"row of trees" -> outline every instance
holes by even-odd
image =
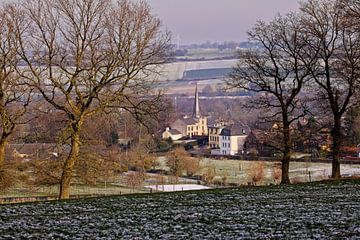
[[[33,0],[3,6],[0,10],[0,110],[1,122],[0,155],[0,179],[3,174],[5,146],[16,125],[28,121],[30,117],[24,117],[29,105],[39,100],[47,102],[38,106],[43,111],[52,109],[62,113],[65,123],[61,139],[63,144],[70,144],[70,150],[61,169],[61,177],[59,199],[69,199],[71,179],[79,157],[82,140],[81,133],[85,120],[100,112],[106,111],[110,108],[115,108],[131,113],[135,119],[141,121],[148,117],[155,117],[167,107],[161,92],[154,92],[155,75],[159,73],[159,65],[168,59],[170,36],[168,32],[164,32],[159,19],[151,13],[150,8],[145,1],[135,1],[121,0],[116,3],[110,0]]]
[[[332,115],[331,128],[332,144],[332,178],[340,178],[340,148],[342,144],[343,130],[343,118],[348,110],[359,104],[360,70],[360,30],[359,26],[360,12],[360,5],[358,1],[336,0],[310,0],[302,2],[298,13],[290,13],[284,16],[278,16],[269,23],[259,21],[248,34],[251,41],[259,45],[261,49],[240,52],[240,60],[227,83],[231,88],[239,88],[258,93],[258,97],[250,100],[251,107],[264,110],[268,113],[266,118],[281,122],[282,128],[282,183],[290,183],[289,176],[289,165],[291,154],[292,141],[290,133],[290,127],[293,122],[309,114],[313,114],[316,106],[318,112],[323,112],[327,115]]]

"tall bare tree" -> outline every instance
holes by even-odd
[[[158,107],[162,100],[160,94],[150,94],[153,89],[158,71],[158,64],[163,63],[166,59],[169,46],[169,34],[162,32],[160,20],[150,12],[150,8],[145,1],[134,2],[126,0],[120,0],[115,4],[109,0],[31,0],[23,3],[29,21],[27,34],[20,41],[22,59],[26,63],[28,71],[24,75],[30,85],[36,88],[39,94],[56,109],[65,112],[68,120],[66,139],[70,141],[71,150],[64,163],[60,186],[59,199],[69,199],[71,179],[75,165],[79,156],[81,141],[80,134],[85,119],[96,113],[109,107],[116,106],[132,113],[139,119],[159,112],[162,109]]]
[[[359,32],[360,28],[359,24],[355,24],[358,23],[360,20],[360,2],[356,0],[342,0],[340,4],[342,4],[342,7],[345,9],[347,17],[349,17],[352,23],[354,23],[353,27],[355,27]]]
[[[0,181],[4,180],[2,177],[4,172],[5,150],[6,145],[10,136],[14,131],[16,125],[23,123],[25,114],[30,101],[30,90],[22,83],[17,70],[19,65],[20,59],[17,53],[19,49],[18,33],[17,33],[15,25],[22,22],[21,17],[22,19],[21,13],[16,9],[15,5],[6,5],[1,7],[0,12]]]
[[[316,93],[321,101],[327,109],[329,109],[332,115],[332,129],[331,133],[333,142],[332,149],[332,178],[341,178],[340,169],[340,149],[343,139],[342,118],[349,108],[353,106],[358,98],[360,70],[360,43],[358,23],[351,20],[347,13],[348,7],[346,1],[336,0],[310,0],[301,4],[302,22],[304,33],[309,36],[309,40],[307,44],[311,52],[317,53],[318,62],[311,69],[312,77],[315,83],[312,87],[318,86]],[[348,1],[354,3],[357,1]]]
[[[244,89],[256,93],[256,97],[249,98],[249,107],[261,109],[266,113],[266,120],[280,121],[282,140],[281,149],[283,153],[282,164],[282,178],[281,183],[285,184],[290,183],[289,176],[289,166],[291,155],[292,141],[290,131],[290,127],[293,122],[304,116],[307,112],[306,102],[302,100],[300,94],[305,82],[309,80],[310,71],[307,69],[308,60],[314,61],[315,57],[309,54],[308,55],[305,36],[301,34],[301,27],[298,23],[299,17],[295,14],[289,14],[285,16],[279,16],[269,23],[259,21],[248,34],[250,40],[259,46],[259,49],[253,49],[246,51],[240,52],[239,61],[227,83],[228,87]]]

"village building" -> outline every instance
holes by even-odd
[[[183,134],[179,131],[175,129],[166,128],[166,129],[162,134],[162,138],[165,139],[172,139],[170,140],[175,141],[181,139],[183,136]]]
[[[220,149],[220,135],[221,131],[230,123],[226,123],[223,119],[219,119],[215,121],[211,121],[210,119],[210,124],[208,119],[208,140],[209,148],[212,149]]]
[[[292,152],[311,154],[312,157],[319,157],[320,151],[328,153],[332,143],[329,129],[323,128],[313,118],[307,119],[305,118],[298,121],[290,126],[290,131],[292,142]],[[282,146],[282,123],[275,123],[267,130],[259,130],[261,129],[252,130],[245,141],[245,150],[248,155],[256,155],[266,157],[273,157],[277,153],[281,152]]]
[[[225,128],[225,126],[210,126],[208,127],[209,141],[209,147],[212,149],[219,149],[220,147],[220,134],[223,128]]]
[[[220,154],[223,155],[237,155],[244,154],[244,147],[245,141],[247,137],[250,132],[250,128],[246,125],[242,124],[233,124],[230,126],[228,126],[222,129],[220,134],[219,136]]]
[[[244,146],[244,150],[247,155],[260,156],[269,157],[273,157],[277,145],[279,145],[278,138],[272,132],[268,132],[260,130],[251,130],[251,131],[245,140]]]
[[[196,85],[193,112],[191,117],[186,116],[182,118],[178,119],[171,124],[170,127],[165,130],[162,135],[163,139],[167,139],[176,140],[183,138],[183,137],[192,138],[196,136],[208,136],[208,118],[201,115],[199,100],[199,96],[197,87]]]

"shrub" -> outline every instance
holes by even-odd
[[[205,183],[209,185],[209,184],[213,183],[213,182],[215,175],[215,167],[213,166],[209,166],[206,168],[206,172],[202,175],[202,179]]]
[[[124,179],[125,184],[129,187],[134,191],[137,187],[141,186],[144,181],[146,177],[144,173],[142,172],[128,172]]]
[[[274,182],[276,182],[280,180],[282,175],[282,171],[281,168],[280,168],[276,166],[274,166],[272,170],[272,174]]]
[[[14,177],[14,171],[6,169],[4,169],[0,171],[0,192],[5,192],[9,190],[15,183],[16,177]]]
[[[264,177],[265,173],[264,168],[264,163],[262,162],[256,162],[251,165],[251,167],[247,173],[248,177],[250,181],[253,185],[257,185]]]

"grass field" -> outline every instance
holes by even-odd
[[[257,162],[255,161],[231,160],[224,159],[220,160],[205,158],[200,160],[200,170],[197,174],[201,175],[205,173],[210,169],[214,170],[215,178],[219,180],[225,176],[227,177],[227,183],[238,185],[247,185],[250,180],[248,173]],[[296,162],[290,162],[290,178],[292,182],[301,182],[318,181],[328,179],[331,174],[331,163]],[[264,178],[257,184],[262,185],[266,185],[275,183],[273,177],[273,169],[275,166],[279,166],[280,162],[264,162]],[[360,164],[341,164],[341,173],[353,176],[360,176]],[[162,157],[158,158],[159,168],[167,170],[165,158]]]
[[[125,173],[115,177],[111,182],[100,182],[94,186],[86,185],[81,182],[75,181],[71,187],[71,194],[75,196],[104,195],[114,195],[136,193],[147,193],[151,191],[143,186],[161,184],[174,184],[174,177],[162,175],[163,182],[158,182],[160,176],[156,174],[147,174],[146,179],[142,185],[137,186],[133,189],[126,185],[124,181]],[[214,180],[210,183],[211,187],[219,187],[218,185],[214,186],[215,183],[222,184],[223,178],[226,177],[226,184],[234,186],[247,185],[251,182],[251,178],[248,173],[250,172],[256,162],[252,161],[226,160],[217,160],[204,158],[200,162],[200,168],[196,175],[202,176],[206,174],[209,170],[213,171]],[[306,163],[292,162],[290,165],[290,177],[292,182],[302,182],[317,181],[327,179],[331,173],[331,164],[325,163]],[[41,196],[48,196],[57,197],[59,191],[58,186],[40,186],[36,187],[22,186],[17,186],[9,191],[0,194],[0,198],[9,198]],[[272,162],[264,162],[264,178],[256,184],[261,185],[278,184],[279,181],[275,182],[273,178],[273,168],[280,163]],[[360,176],[360,165],[341,164],[342,174],[354,176]],[[169,169],[166,165],[164,157],[158,157],[159,166],[157,168],[168,171]],[[185,178],[179,178],[179,184],[196,184],[198,181]]]
[[[215,169],[217,178],[221,178],[223,175],[228,176],[228,182],[240,185],[248,184],[246,183],[250,181],[248,174],[254,164],[254,161],[223,160],[203,159],[201,161],[201,166],[204,168],[208,167],[212,167]],[[300,162],[290,162],[290,178],[292,182],[301,182],[318,181],[328,179],[331,174],[331,163],[322,163]],[[274,182],[272,173],[275,166],[280,164],[275,162],[264,162],[264,170],[265,174],[263,180],[258,184],[266,185]],[[341,168],[342,174],[355,175],[360,175],[360,165],[341,164]]]
[[[246,187],[235,189],[224,189],[190,192],[170,193],[120,196],[60,202],[45,202],[30,204],[6,205],[0,206],[0,238],[5,239],[360,239],[360,180],[335,181],[283,186],[259,187]]]

